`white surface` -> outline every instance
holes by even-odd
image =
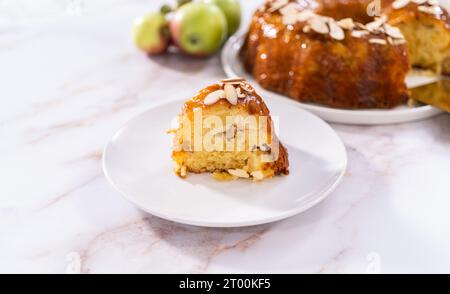
[[[333,108],[310,103],[300,103],[280,94],[265,89],[260,86],[250,74],[245,71],[239,57],[239,53],[244,41],[245,35],[245,31],[241,31],[227,41],[222,51],[221,58],[222,65],[225,72],[228,77],[244,77],[253,84],[266,99],[270,99],[273,97],[286,100],[291,105],[295,107],[300,107],[309,111],[330,122],[349,124],[370,125],[378,125],[408,122],[428,118],[443,112],[440,110],[429,105],[412,108],[403,106],[387,110],[349,110]],[[434,78],[414,75],[407,78],[407,84],[412,87],[425,84],[437,80]]]
[[[169,220],[192,225],[212,227],[240,227],[268,223],[286,218],[307,210],[320,202],[334,190],[344,174],[347,161],[345,147],[332,129],[320,119],[305,111],[291,106],[282,101],[274,101],[269,105],[273,118],[278,117],[280,140],[288,148],[290,165],[290,175],[278,177],[254,184],[249,180],[239,180],[225,183],[216,181],[209,174],[197,175],[191,174],[184,181],[174,174],[170,153],[172,136],[164,135],[185,101],[179,101],[158,106],[142,114],[127,124],[115,134],[105,150],[103,164],[105,173],[113,186],[135,205],[152,214]]]
[[[102,172],[101,158],[104,145],[117,130],[130,119],[152,106],[174,99],[187,99],[199,89],[224,77],[218,56],[207,60],[186,58],[172,55],[149,59],[135,50],[130,42],[129,29],[134,17],[158,6],[156,1],[86,0],[80,16],[65,14],[68,1],[48,0],[37,5],[36,1],[0,1],[0,75],[1,79],[0,126],[0,272],[24,272],[57,273],[72,272],[95,273],[115,272],[128,273],[200,273],[239,272],[340,273],[382,272],[387,273],[450,273],[450,184],[450,115],[444,114],[419,122],[385,126],[356,126],[332,125],[346,146],[348,157],[348,170],[339,186],[327,199],[303,214],[275,223],[246,228],[212,229],[181,225],[146,214],[125,200],[109,185]],[[258,1],[245,0],[245,15],[247,20]],[[45,9],[51,16],[44,17],[36,11]]]

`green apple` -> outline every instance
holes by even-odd
[[[219,7],[225,15],[228,25],[228,36],[230,36],[236,32],[239,28],[241,21],[241,9],[239,0],[204,0],[202,1],[209,4],[213,4]]]
[[[147,53],[152,55],[156,54],[160,54],[166,51],[169,45],[170,41],[170,33],[168,23],[163,14],[159,13],[149,13],[137,19],[134,24],[133,29],[133,39],[136,46],[140,49]]]
[[[180,49],[188,54],[196,56],[205,56],[213,54],[220,48],[227,36],[227,22],[223,12],[217,6],[208,4],[201,2],[191,2],[180,7],[176,11],[170,24],[170,30],[174,42]]]

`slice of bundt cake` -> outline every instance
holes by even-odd
[[[217,180],[227,180],[239,178],[251,178],[256,181],[282,174],[288,175],[288,157],[286,148],[279,141],[274,130],[274,125],[268,109],[263,100],[243,78],[236,78],[221,81],[202,90],[194,97],[186,102],[178,119],[178,127],[170,132],[175,134],[172,156],[175,166],[175,172],[181,177],[186,177],[188,172],[197,173],[211,172]]]

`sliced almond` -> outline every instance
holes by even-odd
[[[304,10],[297,14],[297,20],[301,22],[307,21],[309,19],[318,16],[311,10]]]
[[[355,25],[355,27],[359,30],[367,30],[367,28],[364,24],[356,22]]]
[[[185,178],[187,175],[187,167],[184,165],[182,165],[180,169],[180,177]]]
[[[335,22],[333,21],[328,23],[330,31],[330,36],[334,39],[338,40],[342,40],[345,39],[345,35],[344,30]]]
[[[278,10],[284,6],[289,3],[289,0],[278,0],[274,2],[273,2],[271,6],[268,11],[271,12],[273,12]]]
[[[317,18],[318,16],[322,21],[326,23],[326,22],[335,21],[335,19],[331,17],[325,16],[321,16],[323,15],[319,16],[318,14]]]
[[[280,9],[279,10],[282,15],[296,15],[299,11],[299,7],[297,3],[289,2],[291,3],[289,3]]]
[[[431,13],[430,12],[430,8],[432,7],[426,6],[419,6],[418,9],[419,11],[430,14],[433,14]]]
[[[309,33],[311,31],[311,27],[309,25],[305,25],[302,30],[304,33]]]
[[[221,80],[222,83],[239,83],[246,80],[245,79],[245,78],[240,77],[236,77],[234,78],[230,78]]]
[[[394,40],[392,37],[388,36],[387,39],[388,43],[392,45],[395,45]]]
[[[241,88],[239,87],[237,87],[236,90],[238,98],[244,98],[247,96],[241,92]]]
[[[355,24],[351,18],[346,18],[338,21],[337,24],[342,28],[348,30],[353,30],[355,26]]]
[[[386,34],[387,34],[393,38],[396,39],[404,39],[404,37],[402,33],[399,28],[391,26],[391,25],[386,24],[384,27],[385,29]]]
[[[369,34],[369,32],[368,31],[360,30],[355,30],[351,32],[351,35],[356,38],[362,38],[364,36]]]
[[[432,6],[438,6],[439,4],[439,0],[428,0],[428,2],[427,3]]]
[[[225,94],[226,93],[222,90],[218,90],[208,94],[204,100],[204,104],[206,105],[210,105],[214,104],[220,100],[221,99],[226,97]]]
[[[293,14],[289,14],[291,15],[284,15],[282,18],[282,20],[283,24],[288,25],[293,25],[298,22],[297,15]]]
[[[388,17],[386,14],[382,14],[382,15],[374,19],[381,21],[383,23],[387,22],[389,18]]]
[[[264,179],[264,173],[261,171],[255,171],[251,173],[251,174],[254,179],[255,180],[256,180],[260,181]]]
[[[225,84],[224,89],[226,98],[232,105],[236,105],[237,103],[238,98],[236,90],[234,86],[230,84]]]
[[[369,39],[369,43],[373,44],[386,45],[387,45],[387,41],[385,39],[371,38],[373,39]]]
[[[313,30],[318,33],[323,34],[327,34],[329,33],[329,29],[325,21],[323,21],[320,17],[316,17],[314,18],[313,18],[308,21],[311,28]]]
[[[392,3],[392,7],[395,9],[400,9],[406,6],[410,3],[410,0],[397,0]]]
[[[440,15],[444,12],[442,10],[439,6],[418,6],[418,10],[425,13],[435,15]]]
[[[384,22],[380,19],[378,20],[376,20],[367,24],[366,25],[367,30],[369,30],[371,32],[376,32],[380,29]]]
[[[245,170],[239,169],[229,169],[228,172],[230,174],[237,177],[242,178],[249,178],[250,176]]]

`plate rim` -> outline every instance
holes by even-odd
[[[279,99],[286,100],[294,106],[301,108],[308,111],[312,112],[321,118],[329,122],[354,125],[381,125],[410,122],[432,117],[442,113],[443,111],[430,105],[425,105],[412,108],[402,109],[361,109],[355,110],[334,108],[315,104],[298,102],[285,95],[262,88],[252,77],[251,82],[261,91],[266,94],[270,95],[269,99]],[[229,38],[225,44],[221,53],[220,57],[222,68],[228,78],[239,76],[233,69],[228,59],[229,55],[234,52],[234,47],[242,48],[243,43],[246,32],[242,30]],[[333,115],[338,115],[342,117],[346,116],[346,119],[330,118]],[[382,116],[386,116],[385,122],[381,121]],[[362,121],[354,122],[359,119],[363,119]],[[251,74],[246,74],[251,77]]]
[[[296,111],[301,111],[306,115],[310,116],[317,120],[327,128],[336,137],[342,151],[343,161],[341,170],[332,184],[315,193],[318,196],[312,201],[298,209],[290,210],[274,217],[251,221],[243,222],[217,222],[211,221],[207,222],[199,219],[189,220],[182,218],[174,217],[148,208],[141,205],[125,192],[116,185],[111,175],[108,171],[107,162],[108,151],[113,142],[115,137],[121,133],[125,129],[148,113],[160,107],[171,104],[182,103],[186,100],[179,99],[158,103],[148,108],[144,111],[134,116],[117,129],[105,145],[103,149],[102,162],[102,170],[108,182],[123,198],[141,210],[159,218],[178,223],[188,225],[199,227],[220,228],[247,227],[261,225],[280,221],[300,214],[314,207],[324,200],[333,192],[343,179],[348,167],[348,154],[344,143],[341,138],[333,128],[325,121],[316,115],[300,108]],[[281,103],[285,103],[285,101],[280,100]]]

